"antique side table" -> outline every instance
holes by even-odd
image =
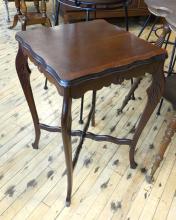
[[[65,156],[67,176],[67,190],[66,205],[69,206],[71,201],[72,183],[72,174],[85,138],[89,138],[98,141],[107,141],[118,144],[129,145],[130,149],[129,155],[131,168],[135,168],[137,165],[134,159],[135,148],[139,137],[162,95],[164,84],[164,79],[163,68],[165,59],[167,55],[166,51],[148,43],[125,31],[102,20],[83,22],[79,23],[62,25],[52,28],[41,28],[17,33],[16,38],[19,43],[19,48],[16,60],[16,70],[27,101],[32,115],[35,131],[35,140],[32,146],[37,150],[39,141],[41,129],[54,132],[61,132],[62,134]],[[107,135],[97,135],[87,131],[95,108],[95,92],[103,87],[112,84],[119,84],[125,79],[129,79],[133,77],[142,77],[146,72],[152,74],[152,82],[150,86],[147,90],[148,98],[145,108],[139,122],[136,127],[134,135],[132,139],[118,138]],[[30,83],[30,71],[28,65],[28,58],[38,67],[39,71],[45,75],[56,87],[60,95],[63,96],[63,105],[61,119],[61,127],[53,127],[40,123],[34,101]],[[92,101],[92,106],[86,123],[82,131],[78,130],[72,131],[71,128],[72,120],[71,113],[72,99],[81,97],[89,90],[93,91],[94,98]],[[80,136],[80,141],[72,162],[72,155],[71,136]]]

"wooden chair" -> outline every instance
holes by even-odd
[[[46,2],[45,0],[41,0],[41,10],[40,12],[39,5],[39,0],[34,0],[34,5],[36,9],[36,11],[34,12],[28,12],[25,0],[15,0],[15,4],[17,12],[17,13],[14,17],[13,25],[9,28],[11,29],[15,27],[17,25],[18,21],[20,21],[22,26],[22,30],[26,30],[26,26],[29,25],[40,24],[45,25],[49,27],[51,27],[52,26],[50,20],[47,16],[46,11]]]

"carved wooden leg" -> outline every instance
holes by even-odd
[[[156,156],[153,166],[152,166],[150,174],[146,176],[146,180],[150,183],[152,181],[153,177],[153,176],[155,173],[160,164],[163,159],[164,154],[167,148],[170,143],[173,136],[176,131],[176,114],[175,114],[172,119],[168,126],[162,141],[160,145],[158,154]]]
[[[67,193],[66,202],[66,206],[70,206],[71,200],[72,187],[73,171],[72,155],[71,138],[71,125],[72,121],[71,114],[71,108],[72,100],[69,93],[69,90],[65,90],[64,93],[63,105],[62,110],[61,126],[63,143],[64,148],[66,165],[67,175]]]
[[[21,47],[19,47],[18,53],[16,59],[16,68],[19,79],[24,93],[32,116],[35,130],[35,140],[33,144],[33,148],[38,149],[38,145],[40,137],[40,131],[38,115],[36,109],[32,91],[30,83],[30,73],[27,60],[27,57],[25,57],[22,51]]]
[[[160,62],[153,67],[152,82],[151,86],[147,89],[147,91],[148,99],[144,110],[140,120],[135,130],[135,133],[133,139],[132,144],[130,147],[130,154],[129,152],[130,164],[131,168],[136,168],[137,164],[134,159],[135,149],[137,142],[142,132],[150,117],[157,105],[163,93],[164,85],[164,79],[163,66],[164,64]]]
[[[9,29],[12,29],[17,25],[18,21],[18,15],[17,13],[14,17],[12,26],[9,27]]]

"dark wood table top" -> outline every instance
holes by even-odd
[[[153,57],[158,58],[165,54],[163,50],[140,39],[134,35],[106,22],[103,20],[95,20],[95,21],[75,23],[75,24],[62,25],[52,28],[41,28],[17,33],[16,38],[20,43],[24,49],[25,48],[31,56],[38,64],[45,68],[45,70],[56,78],[59,84],[62,81],[73,81],[79,78],[85,78],[91,75],[96,77],[96,73],[102,72],[106,70],[113,71],[124,66],[138,64],[142,61],[150,62]]]
[[[172,30],[176,32],[176,0],[145,0],[146,5],[147,3],[148,9],[149,9],[151,13],[155,14],[157,16],[165,17],[165,18],[170,26]]]

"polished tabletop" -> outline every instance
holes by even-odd
[[[170,27],[176,34],[176,0],[145,0],[146,5],[147,3],[148,8],[151,13],[156,15],[157,16],[165,17],[166,20],[170,26]]]
[[[149,44],[143,40],[138,38],[134,35],[119,28],[103,20],[95,20],[93,21],[76,23],[74,24],[60,25],[53,28],[39,28],[32,31],[30,30],[24,31],[17,33],[16,38],[36,59],[39,62],[45,66],[48,72],[52,72],[59,81],[72,81],[82,77],[86,78],[90,75],[97,77],[95,73],[103,72],[108,70],[112,71],[123,67],[127,65],[132,65],[149,60],[153,57],[160,57],[164,52],[159,48],[153,45]],[[35,36],[39,36],[38,38],[33,37]]]

